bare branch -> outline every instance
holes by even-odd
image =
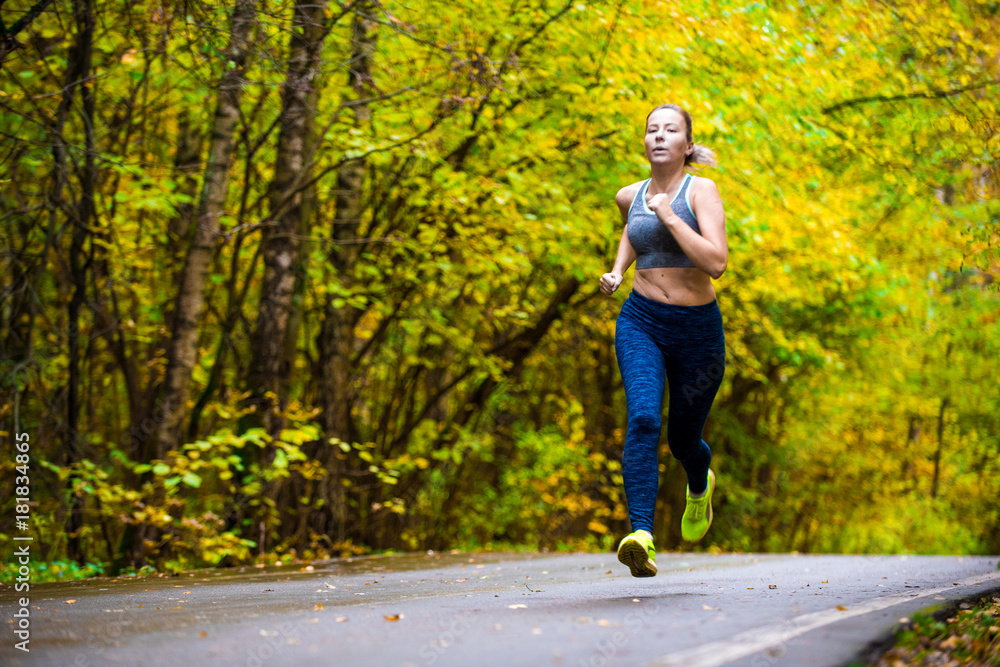
[[[872,102],[888,102],[912,99],[938,99],[952,97],[969,91],[981,89],[1000,84],[1000,78],[955,89],[935,90],[895,95],[883,95],[869,96],[846,100],[822,109],[822,114],[832,114],[842,109]]]
[[[7,54],[23,46],[16,39],[16,35],[21,32],[51,4],[52,0],[39,0],[17,21],[8,29],[4,25],[0,18],[0,65],[5,59]]]

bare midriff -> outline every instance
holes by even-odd
[[[653,300],[674,305],[691,306],[707,304],[716,299],[716,293],[710,276],[698,268],[684,267],[664,267],[660,268],[636,269],[632,287],[642,295]]]

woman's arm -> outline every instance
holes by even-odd
[[[611,272],[602,275],[600,282],[601,291],[605,294],[609,295],[615,292],[621,284],[624,274],[636,259],[636,254],[628,238],[627,229],[627,221],[628,211],[635,194],[635,184],[621,189],[616,196],[616,202],[626,226],[622,233],[614,266]]]
[[[715,183],[708,178],[697,178],[691,185],[690,199],[692,209],[697,219],[701,231],[700,235],[674,214],[666,197],[662,194],[655,195],[649,203],[649,207],[668,228],[684,252],[697,267],[715,279],[719,278],[726,269],[728,258],[728,251],[725,228],[725,213],[720,194]]]
[[[636,253],[629,240],[626,228],[622,233],[618,250],[612,273],[616,273],[622,275],[631,267],[636,258]]]

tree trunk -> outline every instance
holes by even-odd
[[[340,304],[336,295],[329,295],[325,304],[325,316],[320,343],[322,418],[326,434],[346,440],[352,439],[355,433],[351,418],[351,353],[353,349],[353,329],[359,315],[349,304]],[[353,284],[351,275],[356,257],[356,247],[350,243],[356,239],[362,212],[362,186],[364,163],[360,160],[352,160],[343,165],[338,174],[336,205],[336,214],[330,234],[333,244],[329,259],[342,290],[349,291]],[[372,5],[366,2],[359,4],[353,25],[350,82],[360,100],[370,88],[372,61],[376,39],[375,22],[369,19],[366,12],[371,11]],[[371,123],[371,111],[366,103],[352,105],[358,127]]]
[[[354,347],[354,328],[360,313],[350,305],[339,302],[337,295],[330,294],[324,305],[324,318],[318,341],[320,380],[321,423],[326,437],[335,437],[348,442],[354,440],[356,432],[351,414],[353,400],[351,355]],[[356,256],[356,246],[349,243],[357,238],[362,210],[362,187],[364,164],[359,159],[344,163],[338,174],[336,212],[330,235],[332,242],[329,260],[342,290],[349,291],[352,286],[352,273]],[[368,12],[373,11],[373,4],[367,1],[358,4],[353,22],[350,67],[348,84],[354,89],[357,99],[362,100],[370,89],[372,62],[377,36],[375,28],[378,24],[369,18]],[[328,474],[327,496],[336,533],[333,538],[336,543],[345,540],[346,510],[341,482],[342,453],[335,447],[326,459]],[[371,111],[365,102],[352,105],[357,126],[367,126],[371,120]]]
[[[934,467],[931,492],[931,498],[936,498],[938,493],[940,468],[940,462],[943,449],[943,439],[945,424],[945,412],[950,403],[950,397],[946,396],[941,399],[939,411],[937,433],[938,438],[937,447],[935,452],[933,461]],[[950,361],[950,356],[953,349],[953,342],[949,341],[946,346],[943,365],[947,366]]]
[[[305,253],[300,252],[292,298],[291,311],[284,341],[284,356],[282,365],[290,370],[281,380],[279,395],[287,399],[293,382],[295,361],[298,355],[298,340],[303,314],[303,302],[308,284],[307,269],[310,255],[308,247]],[[324,84],[315,80],[306,98],[306,106],[309,117],[310,131],[305,135],[304,164],[311,164],[314,159],[318,138],[313,129],[320,90]],[[304,237],[312,234],[312,224],[316,210],[316,186],[314,182],[302,191],[300,207],[300,235]]]
[[[327,3],[296,0],[289,48],[288,73],[283,92],[283,104],[274,176],[269,191],[270,219],[262,240],[265,265],[257,323],[251,338],[251,360],[247,380],[251,395],[247,402],[256,406],[256,412],[243,421],[242,427],[263,426],[274,435],[284,426],[274,413],[274,408],[283,406],[286,399],[284,393],[291,371],[285,348],[299,261],[299,237],[303,223],[303,196],[298,185],[307,180],[312,156],[307,154],[314,123],[314,113],[307,104],[319,75],[319,57],[327,31],[323,23]]]
[[[236,0],[232,18],[230,41],[223,59],[235,65],[224,73],[218,86],[217,103],[195,232],[180,279],[180,289],[174,310],[174,320],[160,408],[162,415],[158,424],[155,450],[147,458],[162,458],[168,450],[178,445],[189,392],[189,383],[197,352],[196,345],[203,301],[203,292],[219,230],[219,221],[224,209],[243,84],[243,69],[248,55],[255,8],[253,0]]]
[[[198,180],[197,173],[201,163],[201,151],[203,140],[201,128],[191,120],[187,111],[182,111],[178,124],[178,141],[174,161],[174,178],[178,185],[179,193],[188,196],[193,200],[197,193]],[[180,267],[184,250],[190,242],[190,232],[196,211],[193,203],[182,203],[177,206],[176,214],[168,221],[168,241],[167,256],[173,267]]]
[[[938,441],[933,461],[933,475],[931,493],[931,498],[936,498],[938,493],[940,468],[940,463],[943,447],[943,438],[945,423],[945,412],[950,402],[949,397],[944,397],[941,401],[939,410],[937,431]]]
[[[74,18],[77,25],[76,41],[70,58],[63,101],[60,107],[59,128],[60,132],[71,103],[74,89],[80,90],[84,120],[86,149],[83,168],[80,174],[80,196],[73,213],[71,242],[69,260],[73,292],[68,309],[68,363],[67,420],[64,435],[64,464],[68,467],[74,465],[81,459],[79,430],[80,338],[79,323],[81,307],[86,299],[86,273],[84,247],[94,212],[94,191],[96,182],[95,147],[93,125],[95,104],[92,86],[77,84],[88,77],[91,65],[94,19],[90,0],[76,0],[73,4]],[[71,474],[68,479],[70,503],[66,517],[67,551],[68,558],[82,565],[86,561],[80,538],[83,498],[74,492],[75,476]],[[66,170],[66,156],[64,152],[57,164],[57,170]],[[65,171],[56,183],[60,195],[65,179]]]

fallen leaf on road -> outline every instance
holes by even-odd
[[[821,583],[825,584],[829,583],[828,580],[825,580],[821,581]]]
[[[204,638],[208,636],[207,632],[203,631],[199,633],[199,637]]]
[[[527,608],[527,605],[523,604],[511,604],[513,605],[508,605],[508,608],[512,609],[516,609]]]
[[[708,605],[703,604],[701,609],[706,610],[715,611],[719,610],[719,607],[712,607]]]
[[[777,585],[773,584],[771,584],[767,587],[770,589],[777,589]]]
[[[390,615],[384,615],[383,618],[387,621],[389,621],[394,622],[399,620],[404,616],[401,614]]]
[[[611,625],[611,622],[605,619],[600,619],[602,620],[597,621],[597,624],[601,626],[607,626]]]
[[[325,583],[325,586],[330,589],[334,589],[337,587],[329,584],[330,583]]]
[[[66,604],[72,604],[76,602],[76,600],[74,599],[72,600],[67,600],[63,602]]]
[[[319,604],[316,604],[314,608],[314,610],[321,610],[324,608],[323,605]]]
[[[339,617],[334,620],[339,623],[341,622],[345,622],[348,620],[347,617]]]
[[[752,587],[748,587],[747,590],[754,590],[754,588]]]
[[[841,605],[837,605],[836,608],[837,610],[846,611],[846,607]]]
[[[175,606],[170,609],[183,609],[183,607],[181,606]]]
[[[313,618],[308,621],[309,624],[317,624],[319,621],[319,619],[317,618]]]
[[[464,582],[468,579],[464,578],[460,578],[462,579],[456,579],[456,582],[460,583],[463,582]]]
[[[612,574],[612,570],[608,570],[608,571],[604,573],[607,574]]]

